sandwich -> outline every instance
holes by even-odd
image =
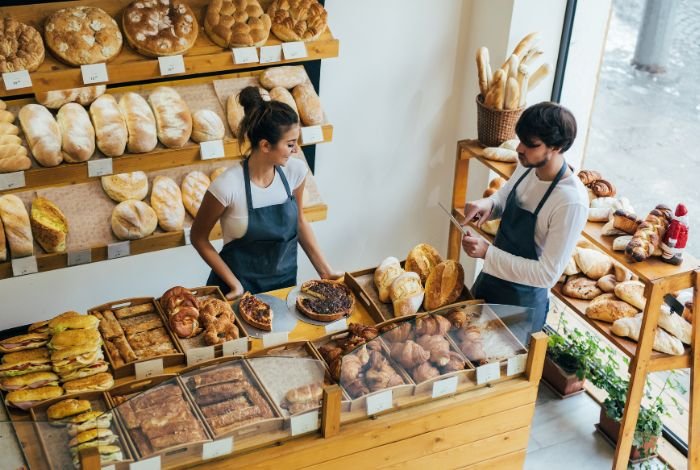
[[[119,446],[113,445],[97,445],[98,452],[100,456],[100,462],[102,466],[106,465],[110,463],[118,462],[124,460],[122,452]],[[80,462],[79,451],[71,449],[71,452],[73,456],[73,463],[76,468],[80,468]]]
[[[51,354],[51,359],[54,371],[60,375],[63,376],[83,367],[93,364],[104,359],[104,356],[99,342],[96,343],[86,343],[81,345],[69,347],[64,349],[54,350]]]
[[[29,326],[28,331],[36,333],[49,333],[49,322],[61,318],[68,318],[68,317],[80,315],[78,312],[70,311],[61,314],[55,317],[51,320],[46,320],[34,323]]]
[[[101,345],[101,338],[99,332],[95,329],[69,329],[55,334],[48,343],[48,347],[53,350],[57,350],[89,344],[94,345],[96,344]]]
[[[55,374],[51,372],[33,372],[28,374],[6,377],[0,379],[0,388],[5,391],[11,391],[37,388],[47,386],[55,386],[59,385],[59,377]]]
[[[54,335],[66,330],[81,329],[97,329],[99,323],[99,319],[92,315],[82,315],[75,312],[67,312],[49,321],[48,326],[48,330],[50,334]]]
[[[100,373],[83,378],[73,380],[63,383],[66,393],[75,393],[93,391],[104,391],[109,389],[113,386],[114,382],[112,375],[105,372]]]
[[[63,395],[63,389],[59,386],[47,386],[38,388],[12,391],[6,394],[5,399],[5,404],[9,406],[13,406],[21,409],[26,410],[43,401],[59,397]]]
[[[103,360],[99,360],[92,364],[71,371],[66,373],[60,374],[63,381],[72,381],[77,379],[81,379],[87,377],[100,373],[108,371],[108,364]]]
[[[22,375],[34,372],[51,371],[51,366],[49,353],[47,348],[37,348],[6,354],[2,357],[2,364],[0,364],[0,377],[10,377]]]
[[[118,440],[118,436],[114,434],[112,430],[108,428],[96,428],[79,433],[69,441],[69,445],[71,448],[71,452],[78,452],[85,449],[102,445],[108,445],[112,444]]]
[[[75,416],[67,420],[67,429],[68,433],[71,437],[75,437],[76,435],[91,429],[102,428],[108,428],[111,426],[112,418],[112,412],[89,411]]]
[[[83,413],[91,411],[92,407],[88,400],[76,399],[67,399],[58,402],[48,407],[47,412],[47,416],[52,423],[67,418]]]
[[[5,353],[10,353],[22,350],[38,348],[47,344],[48,340],[48,334],[44,333],[29,333],[27,334],[21,335],[5,339],[0,341],[0,352]]]

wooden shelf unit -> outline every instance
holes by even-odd
[[[586,302],[563,296],[559,285],[553,288],[552,292],[614,345],[631,358],[629,369],[631,375],[627,398],[616,449],[613,469],[620,470],[627,468],[635,430],[647,376],[650,372],[683,368],[691,368],[688,468],[700,468],[700,332],[699,321],[693,322],[692,345],[682,356],[673,356],[653,351],[652,347],[658,322],[659,312],[665,294],[688,288],[694,288],[694,305],[700,305],[700,261],[685,252],[682,266],[674,266],[655,259],[639,263],[631,263],[625,255],[612,249],[612,237],[601,236],[602,223],[588,222],[581,236],[637,275],[646,286],[645,295],[647,299],[639,341],[635,342],[612,335],[609,324],[588,318],[585,314]],[[483,157],[483,147],[477,140],[463,140],[458,142],[452,195],[453,213],[463,220],[463,208],[466,203],[467,185],[470,161],[476,160],[500,176],[507,179],[513,174],[517,164],[490,161]],[[450,223],[448,245],[448,258],[458,260],[461,248],[461,233]],[[494,238],[478,230],[484,236],[490,241]]]

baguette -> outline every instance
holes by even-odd
[[[518,83],[520,91],[520,96],[519,107],[523,107],[526,106],[526,96],[528,92],[529,78],[530,75],[529,68],[521,64],[519,68],[518,79]]]
[[[509,149],[497,147],[488,147],[484,149],[483,154],[485,158],[493,161],[497,161],[511,163],[517,162],[518,158],[518,152]]]
[[[30,148],[32,154],[39,164],[46,167],[51,167],[59,165],[63,160],[63,155],[61,151],[61,132],[58,124],[47,108],[37,104],[27,104],[19,111],[19,120]],[[2,128],[0,124],[0,133],[2,132]]]
[[[122,114],[114,96],[106,94],[99,97],[90,105],[89,111],[95,130],[96,142],[97,146],[104,155],[108,157],[116,157],[124,154],[129,137],[125,118]]]
[[[549,63],[545,63],[540,66],[530,77],[528,83],[528,90],[532,90],[538,86],[543,80],[547,76],[552,72],[552,67]]]
[[[520,59],[522,59],[528,51],[532,48],[536,46],[540,39],[540,35],[539,32],[532,32],[524,37],[516,46],[513,51],[514,56],[515,54]]]
[[[518,109],[520,101],[520,92],[517,80],[513,77],[509,77],[506,84],[506,90],[504,104],[504,109],[511,110]]]
[[[304,83],[293,88],[292,94],[297,105],[299,117],[303,125],[308,126],[321,125],[324,120],[323,111],[319,97],[314,89],[313,85],[309,83]]]
[[[57,118],[58,124],[61,130],[63,159],[67,162],[73,163],[86,161],[91,158],[95,150],[95,132],[87,112],[80,104],[74,103],[67,103],[58,111]]]
[[[493,82],[486,95],[484,98],[484,105],[494,109],[503,109],[505,90],[507,75],[501,68],[494,73]]]
[[[513,54],[510,57],[508,61],[508,78],[513,78],[517,79],[518,74],[519,72],[519,68],[520,60],[518,56]]]
[[[543,55],[543,51],[540,49],[536,47],[531,47],[527,52],[522,58],[520,62],[521,64],[528,65],[542,55]]]
[[[489,62],[489,56],[488,49],[482,46],[477,50],[476,59],[480,92],[483,97],[485,97],[488,91],[489,87],[488,66]]]

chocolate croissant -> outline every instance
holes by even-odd
[[[616,189],[614,185],[610,182],[603,179],[599,179],[590,184],[589,187],[592,190],[596,197],[612,197],[616,195]]]

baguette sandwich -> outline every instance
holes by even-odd
[[[35,372],[43,372],[51,370],[50,356],[47,348],[38,348],[19,351],[13,353],[5,354],[2,358],[2,364],[0,364],[0,377],[8,377],[19,376]]]
[[[60,386],[47,386],[37,388],[13,391],[8,393],[5,397],[5,404],[9,406],[13,406],[21,409],[26,410],[39,403],[44,401],[62,396],[64,392]]]

